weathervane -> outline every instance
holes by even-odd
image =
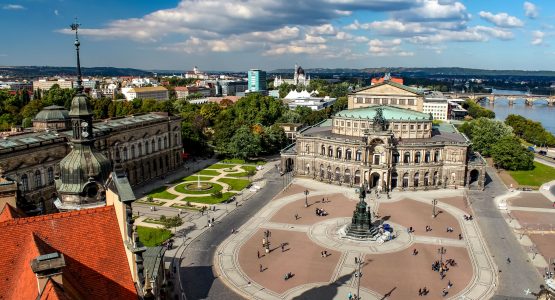
[[[80,65],[79,48],[80,44],[78,36],[78,29],[80,25],[81,24],[77,23],[77,18],[74,18],[74,23],[70,25],[71,30],[76,32],[75,33],[75,40],[74,44],[76,48],[77,66],[77,93],[80,94],[83,92],[82,79],[82,77]]]

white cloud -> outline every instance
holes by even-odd
[[[59,11],[56,9],[55,8],[54,13],[57,17],[59,15]]]
[[[522,27],[524,24],[521,20],[516,17],[508,15],[507,13],[492,14],[491,12],[481,11],[480,10],[479,14],[481,18],[497,26],[502,27]]]
[[[296,54],[321,54],[321,51],[327,50],[327,46],[323,44],[319,44],[317,45],[303,45],[305,46],[297,45],[284,45],[277,47],[271,49],[264,52],[264,55],[272,56],[273,55]]]
[[[538,9],[536,5],[530,2],[526,1],[527,2],[524,2],[523,6],[525,13],[525,15],[529,18],[534,19],[538,17],[539,13]]]
[[[3,11],[4,10],[24,10],[25,8],[24,6],[17,4],[6,4],[2,6]]]
[[[322,24],[324,25],[316,26],[312,27],[308,29],[309,34],[314,35],[332,35],[336,34],[336,30],[333,25],[329,24]]]
[[[394,14],[395,18],[405,21],[458,21],[462,20],[465,21],[470,19],[470,15],[467,11],[465,6],[461,2],[448,0],[415,0],[419,5],[413,8],[407,10],[396,12]]]
[[[534,45],[538,46],[543,44],[544,42],[545,33],[541,31],[537,31],[537,30],[532,32],[532,39],[531,44]]]
[[[305,38],[305,42],[311,44],[321,44],[326,42],[326,39],[322,37],[318,36],[314,36],[307,34],[306,34]]]
[[[402,43],[401,39],[383,40],[373,39],[368,42],[369,49],[369,53],[374,56],[413,56],[414,54],[413,52],[405,51],[400,48]]]

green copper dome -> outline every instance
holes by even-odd
[[[71,117],[86,116],[92,116],[93,115],[91,110],[88,104],[87,97],[83,94],[77,94],[72,100],[71,105],[71,109],[69,113],[70,118]]]
[[[61,183],[58,188],[58,192],[63,193],[69,193],[74,194],[85,193],[85,186],[92,182],[96,182],[100,184],[104,184],[108,178],[111,171],[111,164],[106,156],[89,145],[81,144],[74,144],[71,151],[60,163],[60,179]]]
[[[52,105],[44,108],[35,116],[34,120],[37,121],[62,121],[69,120],[70,118],[68,111],[63,107],[61,106]]]

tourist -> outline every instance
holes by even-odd
[[[510,264],[511,263],[511,259],[508,257],[506,261],[507,261],[507,264]]]
[[[451,281],[449,280],[448,282],[447,289],[450,289],[453,285]]]
[[[259,268],[260,272],[263,272],[263,268],[261,264],[260,263]]]
[[[460,234],[458,236],[460,241],[461,239],[462,241],[462,234]]]
[[[282,243],[281,245],[281,249],[283,253],[284,252],[285,244],[286,243]]]
[[[257,251],[257,257],[259,260],[260,257],[260,253],[258,249]]]
[[[448,291],[444,288],[442,292],[442,297],[445,297],[448,293]]]
[[[417,255],[418,253],[418,252],[415,247],[413,250],[413,255]]]
[[[296,221],[297,219],[298,221],[298,214],[297,213],[294,215]]]
[[[347,296],[349,300],[352,300],[353,296],[351,292],[349,292]]]
[[[419,288],[418,295],[421,296],[422,296],[422,288]]]

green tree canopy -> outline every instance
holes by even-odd
[[[494,144],[501,139],[508,136],[512,136],[512,128],[503,123],[503,122],[486,118],[480,118],[470,122],[470,137],[472,140],[474,150],[478,151],[483,155],[489,157],[491,154],[491,149]]]
[[[259,137],[252,133],[249,127],[245,126],[241,126],[233,136],[227,147],[227,151],[229,155],[235,158],[247,159],[253,157],[257,155],[262,151],[260,143]]]
[[[529,170],[533,169],[534,155],[524,147],[520,143],[519,139],[514,136],[504,136],[493,145],[491,149],[491,156],[496,164],[500,167],[507,170]]]

